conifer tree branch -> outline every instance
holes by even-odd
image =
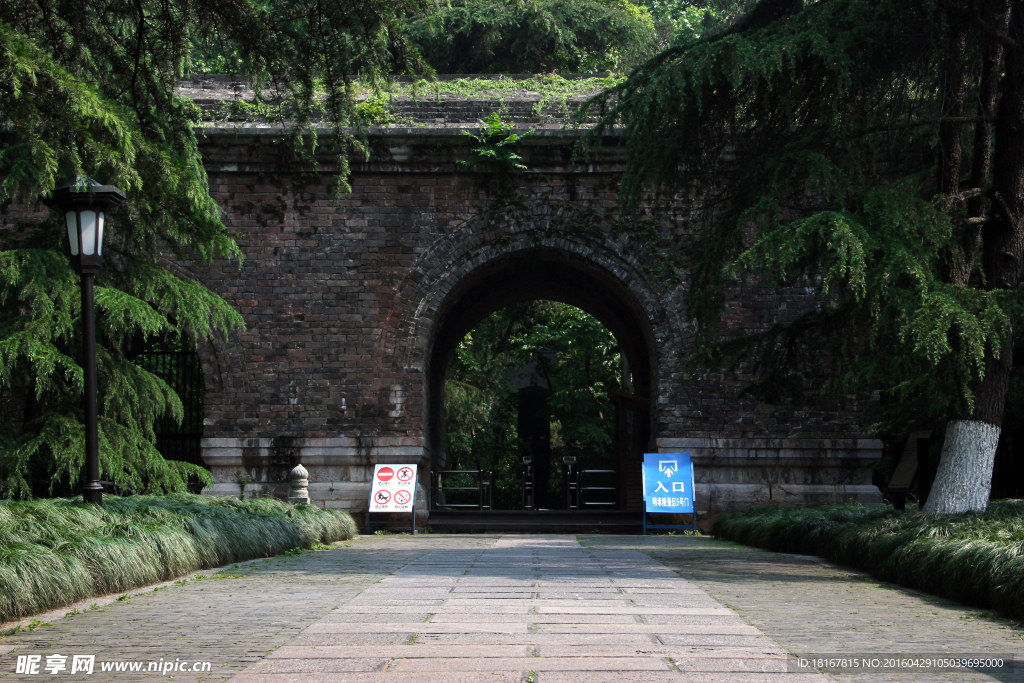
[[[249,78],[260,98],[268,89],[277,98],[299,155],[313,153],[303,134],[320,115],[339,130],[350,122],[354,106],[345,74],[363,72],[377,78],[394,64],[389,35],[403,11],[416,9],[420,0],[320,0],[320,43],[312,33],[317,9],[314,0],[112,0],[108,2],[0,3],[0,199],[15,199],[29,210],[65,176],[88,175],[122,187],[130,201],[108,220],[106,263],[97,283],[98,357],[101,395],[100,440],[103,476],[134,490],[181,490],[187,476],[201,471],[162,461],[153,444],[155,419],[181,416],[181,400],[163,380],[133,363],[139,345],[160,337],[186,345],[233,334],[243,320],[222,298],[162,260],[165,256],[239,259],[240,252],[210,191],[196,135],[197,109],[175,94],[181,77],[201,65],[227,66]],[[77,283],[61,251],[66,232],[54,216],[26,230],[5,223],[0,230],[0,390],[32,398],[17,426],[0,420],[0,479],[16,495],[43,493],[55,482],[68,487],[79,477],[81,429]],[[420,66],[411,51],[400,66],[414,72]],[[38,481],[27,467],[30,460],[40,463]]]

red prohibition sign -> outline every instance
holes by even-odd
[[[408,491],[404,490],[398,490],[395,494],[395,503],[399,505],[405,505],[410,501],[411,495]]]
[[[413,472],[412,468],[408,467],[403,467],[398,470],[397,476],[399,481],[406,482],[410,481],[413,476]]]
[[[387,504],[391,500],[391,495],[389,491],[383,490],[379,490],[374,497],[374,501],[376,504],[383,505]]]
[[[394,471],[389,467],[382,467],[377,473],[377,478],[381,481],[390,481],[394,475]]]

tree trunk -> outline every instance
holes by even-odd
[[[944,119],[963,117],[964,107],[965,77],[969,20],[966,7],[955,6],[946,11],[949,22],[949,40],[945,61],[940,75],[941,108],[940,115],[944,120],[939,125],[939,155],[937,167],[937,190],[939,194],[952,195],[959,193],[962,155],[962,124]]]
[[[955,4],[949,3],[946,14],[949,25],[949,33],[946,53],[940,74],[940,115],[943,120],[939,125],[936,187],[938,195],[953,196],[959,194],[962,159],[962,124],[949,119],[961,118],[964,112],[965,78],[967,55],[967,40],[969,28],[969,11],[964,3]],[[961,280],[965,280],[965,258],[961,235],[956,235],[952,248],[942,256],[943,280],[957,284]],[[954,204],[951,208],[955,220],[960,208]]]
[[[994,205],[991,220],[982,230],[982,266],[987,289],[1017,290],[1020,282],[1020,268],[1024,251],[1024,231],[1021,219],[1024,214],[1024,52],[1020,47],[1024,38],[1024,8],[1018,3],[1013,3],[1007,32],[1016,45],[1007,49],[1002,99],[995,131],[993,174]],[[990,344],[986,352],[983,377],[972,384],[974,404],[970,414],[950,422],[935,482],[925,508],[929,512],[957,512],[986,509],[991,485],[991,474],[1003,418],[1012,364],[1012,334],[1002,347],[1000,357],[996,357]]]
[[[927,501],[923,509],[930,513],[954,513],[985,509],[987,505],[994,461],[993,456],[1000,436],[1000,427],[984,422],[972,420],[951,420],[947,427],[940,464]]]
[[[1006,33],[1008,25],[1010,12],[1010,0],[989,0],[982,5],[982,19],[993,31],[983,33],[982,71],[978,94],[979,101],[978,112],[982,120],[976,123],[969,186],[973,188],[989,188],[992,163],[993,143],[992,139],[993,127],[991,120],[996,117],[999,99],[1004,50],[1002,42],[991,33]],[[963,286],[968,285],[977,253],[981,243],[981,224],[975,223],[966,228],[957,241],[959,250],[952,265],[950,283]],[[972,218],[982,218],[988,215],[991,205],[990,197],[979,196],[969,199],[967,205],[967,217]]]

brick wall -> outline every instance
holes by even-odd
[[[281,490],[287,469],[300,459],[310,472],[312,496],[322,504],[365,510],[366,472],[379,458],[428,466],[441,455],[439,392],[448,347],[485,310],[524,297],[559,298],[596,313],[632,351],[631,366],[648,368],[640,384],[653,400],[652,448],[691,450],[711,508],[725,508],[766,500],[820,501],[841,498],[875,499],[867,469],[882,446],[866,439],[857,424],[857,402],[794,412],[734,398],[745,378],[743,373],[686,375],[681,366],[692,351],[693,335],[683,303],[693,254],[680,254],[671,266],[623,229],[616,212],[621,153],[610,139],[585,163],[573,165],[574,134],[561,130],[541,130],[519,146],[529,171],[500,185],[490,173],[469,172],[455,162],[470,155],[470,139],[447,127],[393,128],[373,134],[370,161],[354,165],[350,194],[334,199],[328,173],[318,179],[296,167],[271,129],[209,130],[203,140],[212,189],[245,255],[244,263],[194,262],[184,265],[243,313],[248,330],[202,351],[207,375],[206,457],[218,477],[214,492],[237,496],[240,476],[251,480],[248,491]],[[751,284],[731,287],[724,324],[737,331],[755,329],[799,310],[806,295],[798,289],[783,295]]]

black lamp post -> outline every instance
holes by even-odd
[[[83,502],[103,505],[98,452],[97,378],[94,299],[94,277],[102,265],[102,249],[107,210],[125,201],[125,194],[116,186],[102,185],[88,178],[69,179],[57,187],[52,196],[63,216],[68,235],[70,256],[73,267],[81,276],[84,366],[85,462],[85,483],[83,489]]]

